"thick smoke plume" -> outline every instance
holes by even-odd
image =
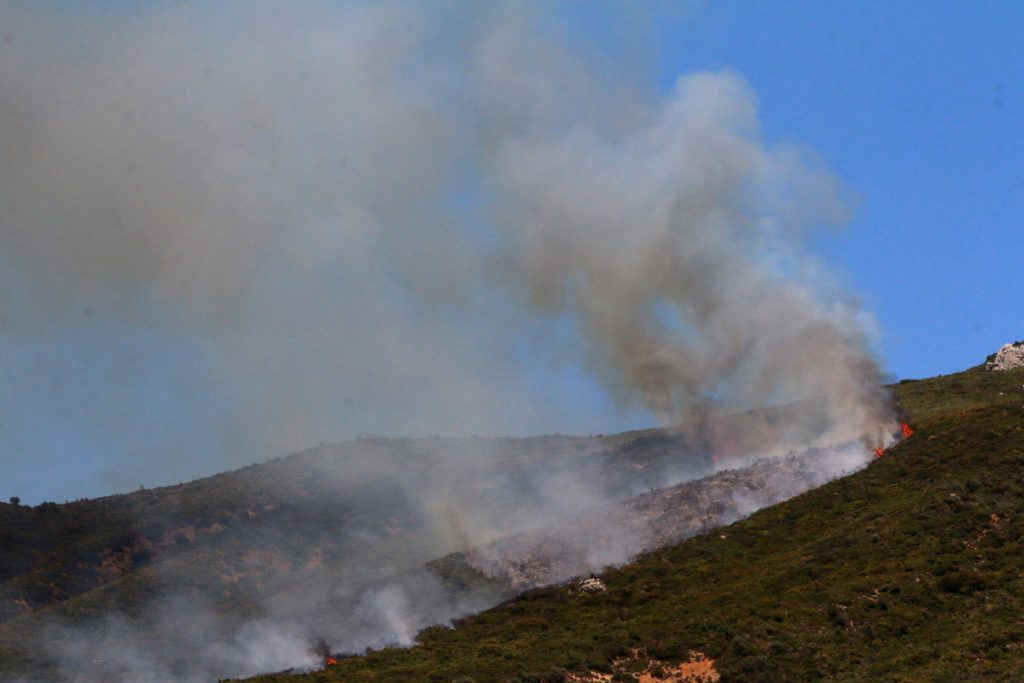
[[[299,10],[270,3],[177,3],[127,10],[6,2],[0,57],[0,267],[5,427],[0,442],[14,481],[29,480],[27,461],[58,469],[53,453],[78,455],[84,483],[35,485],[35,496],[91,493],[97,473],[120,487],[178,480],[327,440],[369,433],[401,435],[597,431],[639,423],[644,408],[669,423],[688,420],[719,403],[748,407],[810,398],[849,432],[869,431],[878,413],[877,369],[864,350],[862,316],[848,300],[827,289],[801,244],[802,231],[844,216],[835,180],[799,150],[761,143],[754,96],[739,76],[725,71],[683,75],[670,93],[658,94],[629,42],[604,48],[635,70],[605,68],[559,12],[524,3],[312,3]],[[623,411],[617,415],[576,369],[582,366]]]
[[[865,348],[870,322],[817,264],[803,244],[807,231],[845,219],[840,185],[806,150],[762,141],[755,97],[740,75],[726,71],[687,73],[662,93],[632,39],[602,46],[608,61],[567,20],[575,9],[527,3],[228,2],[76,7],[4,1],[0,60],[0,345],[2,352],[0,455],[15,481],[27,482],[32,461],[56,469],[53,452],[80,462],[82,484],[40,484],[36,496],[91,493],[99,475],[118,486],[175,481],[355,434],[450,435],[611,431],[655,418],[726,467],[817,446],[829,477],[866,461],[868,446],[888,445],[893,426],[877,366]],[[490,541],[696,475],[683,464],[659,470],[659,479],[618,483],[535,467],[509,475],[472,439],[439,459],[434,472],[392,470],[386,458],[350,461],[337,487],[386,482],[427,521],[417,562]],[[309,664],[307,610],[270,608],[241,632],[219,622],[214,610],[169,598],[141,642],[173,642],[185,652],[196,620],[226,637],[205,637],[198,670],[174,673],[183,681],[217,672]],[[452,605],[420,574],[401,574],[421,593],[411,620],[407,584],[351,585],[343,644],[352,648],[408,639],[424,624],[481,606],[474,601]],[[97,644],[64,634],[69,663]],[[123,643],[128,626],[115,618],[97,632]],[[506,498],[466,495],[474,476]],[[623,561],[637,549],[626,544],[593,565]],[[334,595],[349,576],[309,582]],[[594,10],[616,24],[642,26],[609,10]],[[134,677],[152,664],[117,663]],[[284,602],[313,606],[315,591]]]

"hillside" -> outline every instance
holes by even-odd
[[[539,513],[550,512],[550,503],[533,482],[572,480],[580,486],[575,500],[558,502],[563,515],[600,501],[613,502],[656,486],[671,476],[686,478],[709,471],[707,455],[682,436],[650,431],[598,437],[547,436],[517,439],[366,439],[346,444],[322,445],[308,451],[189,483],[92,500],[33,506],[0,504],[0,679],[30,675],[39,680],[54,680],[69,668],[88,681],[139,669],[138,661],[111,663],[101,650],[144,652],[157,660],[141,667],[167,666],[167,677],[181,679],[175,663],[195,651],[194,639],[233,646],[231,656],[188,674],[196,680],[208,680],[211,672],[258,671],[302,658],[319,633],[329,633],[334,644],[355,649],[394,641],[395,626],[387,621],[387,609],[369,610],[359,602],[383,582],[430,583],[438,604],[423,604],[409,636],[423,625],[487,607],[514,593],[508,584],[494,581],[451,582],[423,569],[424,563],[463,548],[487,532],[497,537],[521,529],[531,519],[517,517],[514,508],[531,495]],[[285,624],[298,649],[253,664],[251,651],[262,647],[260,638],[238,646],[238,633],[264,618]],[[490,510],[470,520],[457,518],[464,510]],[[348,616],[361,610],[365,615],[357,624]]]
[[[697,672],[724,681],[967,681],[1024,679],[1024,586],[1020,548],[1024,522],[1024,371],[990,372],[977,368],[962,373],[900,384],[893,388],[916,433],[864,470],[763,510],[730,526],[647,555],[601,576],[608,590],[585,592],[570,584],[533,590],[496,608],[456,622],[455,628],[433,627],[419,633],[417,647],[372,651],[305,675],[267,675],[252,680],[264,683],[314,681],[566,681],[629,680],[627,672],[645,670],[669,680],[699,680],[681,674]]]

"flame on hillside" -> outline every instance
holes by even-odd
[[[904,440],[913,435],[914,431],[909,424],[901,420],[899,423],[901,438],[900,440]],[[880,446],[873,449],[876,458],[881,458],[887,449],[884,447]]]

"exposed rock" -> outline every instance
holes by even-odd
[[[988,357],[984,366],[985,370],[996,370],[1001,371],[1014,369],[1024,367],[1024,341],[1017,341],[1003,345],[995,354]]]
[[[583,593],[594,593],[603,592],[607,590],[605,583],[601,579],[594,577],[590,577],[577,583],[576,588],[577,591]]]
[[[691,652],[689,659],[677,665],[647,657],[642,651],[634,650],[630,657],[618,659],[612,662],[612,673],[606,673],[591,671],[584,673],[575,672],[569,675],[568,680],[572,683],[609,683],[619,680],[634,680],[638,683],[717,683],[721,678],[714,661],[700,652]]]

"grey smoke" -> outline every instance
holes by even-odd
[[[224,490],[269,490],[294,516],[283,526],[271,515],[253,528],[238,520],[222,536],[200,538],[188,553],[141,568],[143,580],[158,597],[127,608],[125,614],[65,617],[59,607],[18,634],[25,639],[41,622],[47,626],[27,649],[55,664],[40,679],[78,682],[155,680],[200,681],[290,668],[307,669],[320,665],[311,644],[323,637],[335,652],[358,652],[367,647],[410,644],[420,629],[489,607],[509,595],[506,587],[485,585],[474,589],[455,589],[422,565],[450,553],[480,547],[481,558],[491,554],[482,546],[515,533],[543,530],[575,513],[587,513],[680,474],[631,470],[608,453],[609,444],[594,438],[540,437],[526,440],[367,440],[317,449],[222,477],[218,484]],[[591,553],[584,534],[576,534],[567,556],[584,551],[573,566],[594,570],[622,562],[645,547],[641,536]],[[226,576],[236,572],[249,582],[237,596],[225,601]],[[329,535],[330,563],[315,562],[324,534]],[[175,500],[185,508],[196,504],[184,490]],[[304,522],[317,531],[311,535],[300,527]],[[693,472],[706,472],[703,466],[690,464]]]
[[[144,627],[119,615],[109,616],[86,631],[55,624],[45,634],[45,645],[60,664],[59,674],[62,680],[81,682],[104,680],[151,682],[181,681],[185,683],[214,680],[219,672],[236,672],[243,675],[284,669],[290,667],[311,667],[320,664],[311,652],[308,630],[304,625],[280,619],[257,619],[238,626],[227,622],[213,607],[196,598],[176,595],[152,605],[151,609],[158,617]]]
[[[806,169],[792,151],[759,145],[753,96],[739,78],[726,72],[682,76],[673,95],[635,129],[619,135],[601,135],[583,124],[554,136],[546,133],[507,141],[499,155],[496,174],[510,206],[507,226],[515,241],[515,273],[537,305],[577,316],[592,369],[625,400],[637,400],[667,423],[677,421],[705,401],[750,408],[813,398],[824,401],[834,424],[844,423],[857,436],[870,434],[882,414],[878,369],[865,352],[860,313],[847,302],[822,300],[807,278],[808,267],[793,246],[806,219],[839,219],[844,214],[832,178]]]
[[[0,273],[7,400],[14,427],[2,430],[4,458],[33,451],[42,418],[69,434],[50,451],[77,443],[119,483],[160,483],[358,433],[451,434],[600,430],[615,414],[605,406],[571,401],[579,386],[550,378],[581,363],[628,416],[644,409],[675,423],[719,399],[745,407],[815,397],[855,430],[867,430],[876,410],[877,369],[864,350],[864,322],[854,303],[815,282],[816,266],[801,246],[802,231],[845,216],[837,182],[802,151],[761,143],[754,96],[739,76],[728,72],[687,74],[663,97],[640,75],[596,68],[587,51],[558,38],[558,10],[525,3],[314,3],[297,10],[269,3],[180,3],[133,10],[70,9],[7,2],[9,42],[2,45],[0,123]],[[631,41],[615,53],[628,63],[643,64]]]
[[[762,141],[755,97],[740,75],[725,70],[682,75],[670,93],[658,93],[633,40],[605,47],[630,68],[608,68],[562,24],[558,8],[532,3],[175,3],[128,9],[64,8],[11,1],[2,4],[10,40],[0,44],[0,347],[4,354],[0,456],[13,473],[46,449],[82,448],[116,484],[167,483],[358,433],[466,435],[601,431],[647,419],[703,435],[727,467],[800,447],[888,443],[892,425],[878,367],[867,350],[870,320],[822,269],[803,244],[807,232],[847,216],[840,185],[807,150]],[[385,477],[418,507],[431,528],[424,559],[517,533],[632,493],[574,471],[496,479],[486,447],[445,456],[432,478],[366,460],[348,481]],[[234,631],[210,607],[156,608],[155,631],[186,650],[190,623],[211,625],[195,672],[175,673],[183,681],[215,671],[308,664],[306,611],[267,607],[268,618]],[[355,631],[336,634],[350,648],[407,640],[423,625],[479,606],[450,604],[420,576],[414,602],[403,583],[353,587]],[[507,494],[492,508],[464,482],[479,475]],[[592,551],[594,569],[628,559],[635,547]],[[850,468],[849,448],[822,469],[833,475]],[[782,421],[752,411],[796,405]],[[98,632],[129,639],[116,619]],[[721,425],[729,418],[743,424],[726,438]],[[658,485],[689,477],[683,466]],[[119,662],[134,677],[147,668]]]
[[[278,596],[277,604],[270,599],[260,615],[246,619],[227,612],[203,598],[184,591],[165,596],[148,604],[143,614],[129,618],[116,613],[88,623],[72,625],[52,617],[37,646],[56,664],[41,680],[58,680],[70,683],[90,683],[97,681],[206,683],[227,676],[247,676],[283,670],[307,671],[321,667],[324,661],[312,649],[317,638],[327,635],[334,651],[361,651],[366,648],[411,644],[414,635],[427,625],[490,606],[476,595],[455,599],[445,593],[435,575],[415,571],[365,589],[344,614],[330,611],[322,600],[328,577],[305,576],[313,585],[295,587],[285,596]]]

